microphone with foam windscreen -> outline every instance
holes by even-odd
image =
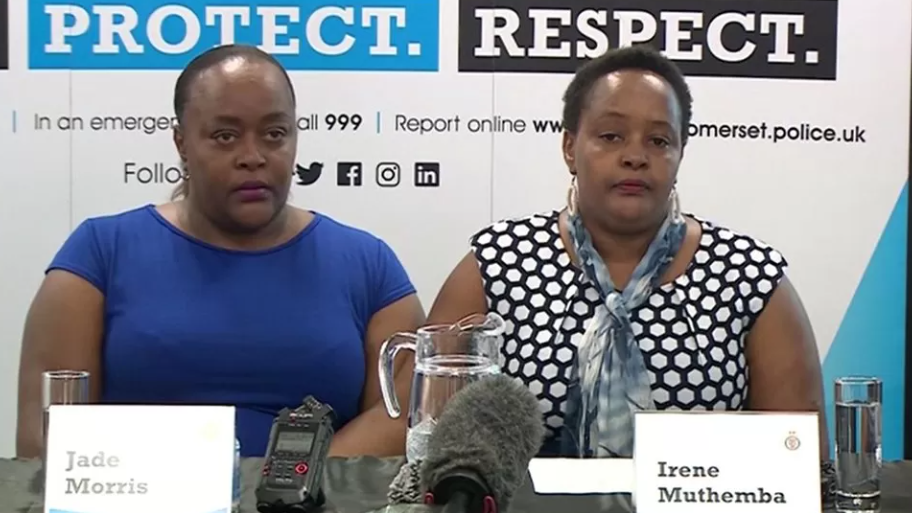
[[[446,405],[428,442],[427,455],[420,468],[421,488],[426,491],[425,504],[445,505],[444,511],[454,513],[505,513],[515,492],[524,482],[530,461],[540,449],[544,438],[543,418],[536,397],[522,384],[505,375],[496,375],[468,385],[453,396]]]

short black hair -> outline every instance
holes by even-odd
[[[195,82],[203,72],[230,59],[241,58],[267,63],[273,65],[280,70],[288,85],[293,102],[296,102],[293,84],[285,68],[271,55],[254,46],[238,44],[229,44],[215,47],[206,51],[191,60],[181,73],[177,79],[174,92],[173,105],[175,115],[178,121],[182,121],[186,105],[189,100],[190,92]]]
[[[692,112],[692,96],[683,74],[677,66],[658,51],[647,45],[641,44],[611,50],[581,66],[566,89],[563,98],[564,105],[562,123],[563,128],[569,132],[574,133],[578,130],[582,112],[585,108],[593,88],[599,79],[611,73],[622,70],[634,69],[652,72],[666,80],[672,88],[677,98],[681,111],[681,127],[682,145],[686,144]]]

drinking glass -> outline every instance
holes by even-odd
[[[882,383],[877,377],[852,377],[839,378],[835,383],[835,438],[836,442],[835,457],[837,486],[836,491],[836,508],[838,512],[853,513],[877,513],[880,509],[880,474],[882,462],[881,450],[882,438]]]
[[[42,433],[45,447],[47,440],[50,406],[55,405],[86,404],[89,399],[89,381],[90,375],[89,371],[67,370],[45,371],[42,375],[42,397],[43,419]]]

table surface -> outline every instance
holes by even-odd
[[[389,485],[402,463],[401,458],[384,458],[360,457],[348,459],[332,458],[328,460],[325,473],[325,486],[328,502],[320,513],[415,513],[432,511],[437,508],[422,506],[387,506],[386,497]],[[40,463],[35,460],[0,459],[0,513],[42,513],[40,492]],[[527,480],[516,496],[509,513],[541,513],[557,511],[579,511],[613,513],[625,513],[631,511],[624,503],[625,496],[592,496],[536,495],[531,488],[531,483]],[[909,513],[912,509],[912,461],[885,463],[882,475],[882,494],[881,513]],[[242,513],[255,513],[254,489],[261,464],[261,459],[251,458],[242,460]]]

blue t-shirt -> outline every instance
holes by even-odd
[[[359,413],[359,404],[365,380],[365,357],[365,338],[369,320],[379,310],[416,291],[394,252],[381,239],[318,214],[300,234],[278,247],[260,251],[238,251],[219,248],[188,236],[166,221],[152,204],[118,214],[91,218],[80,224],[59,251],[47,270],[62,269],[80,276],[105,294],[102,402],[122,404],[224,404],[237,406],[237,431],[244,457],[264,455],[273,418],[282,407],[297,407],[307,394],[334,407],[340,428]]]

